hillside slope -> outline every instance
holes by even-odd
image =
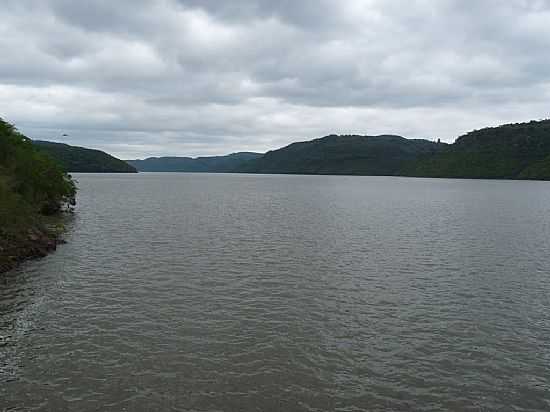
[[[40,150],[59,162],[63,169],[68,172],[99,173],[136,173],[137,171],[133,166],[104,152],[98,150],[90,149],[59,143],[36,140],[32,143]]]
[[[526,179],[546,180],[550,179],[550,120],[544,120],[525,123],[509,124],[470,132],[458,138],[455,143],[446,147],[440,152],[421,157],[415,164],[410,166],[403,174],[412,176],[462,178]]]
[[[262,156],[262,154],[250,152],[240,152],[224,156],[198,157],[199,158],[181,157],[154,157],[141,160],[127,160],[128,163],[133,166],[139,171],[148,172],[232,172],[239,168],[244,163]]]
[[[424,140],[414,140],[392,135],[372,136],[346,135],[330,135],[325,137],[309,141],[294,143],[280,149],[268,152],[262,157],[244,164],[239,170],[240,172],[257,173],[327,174],[366,175],[397,175],[410,164],[416,161],[420,156],[438,152],[446,145]]]

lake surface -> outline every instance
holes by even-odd
[[[141,174],[137,175],[77,175],[80,189],[78,210],[69,222],[68,243],[46,258],[30,262],[0,278],[0,411],[46,410],[57,411],[255,411],[472,410],[548,411],[550,407],[550,183],[536,182],[443,180],[371,177],[182,174]]]

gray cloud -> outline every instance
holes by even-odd
[[[550,24],[550,3],[539,0],[432,1],[428,0],[267,1],[261,0],[222,2],[211,0],[135,0],[74,2],[69,0],[5,0],[0,11],[0,51],[3,57],[0,67],[0,115],[15,123],[30,137],[63,140],[69,143],[101,148],[123,157],[171,154],[182,155],[218,154],[238,150],[265,150],[330,133],[396,133],[411,137],[442,138],[449,141],[468,130],[501,123],[547,117],[550,91]]]

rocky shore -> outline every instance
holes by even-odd
[[[30,259],[43,257],[56,250],[57,245],[64,243],[59,234],[54,230],[43,228],[34,228],[28,230],[24,233],[16,236],[2,236],[0,233],[0,273],[6,272],[15,268],[22,262]]]

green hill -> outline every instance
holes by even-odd
[[[525,123],[510,124],[473,131],[460,137],[452,144],[436,143],[425,140],[414,140],[392,135],[374,136],[342,136],[332,135],[310,141],[294,143],[280,149],[268,152],[262,157],[243,164],[237,171],[252,173],[328,174],[371,175],[390,175],[424,177],[550,180],[550,119]]]
[[[46,226],[46,215],[53,215],[60,211],[64,204],[73,203],[76,190],[74,182],[61,168],[56,162],[35,148],[31,140],[21,134],[11,125],[0,119],[0,273],[10,268],[18,261],[24,258],[43,254],[48,250],[55,248],[57,234]]]
[[[47,154],[60,163],[64,170],[70,172],[95,173],[136,173],[137,171],[133,166],[104,152],[98,150],[90,149],[59,143],[35,140],[34,143],[39,150]]]
[[[544,120],[525,123],[509,124],[470,132],[458,138],[455,143],[446,147],[440,152],[421,157],[416,163],[405,170],[403,174],[411,176],[461,178],[525,179],[550,180],[550,120]]]
[[[309,141],[293,143],[285,147],[262,154],[246,152],[235,153],[225,156],[197,157],[156,157],[143,160],[129,160],[125,162],[103,152],[55,143],[38,141],[34,142],[38,148],[60,162],[65,170],[77,172],[133,172],[137,170],[155,172],[232,172],[255,173],[324,174],[379,175],[462,178],[525,179],[550,180],[550,119],[526,123],[510,124],[473,131],[458,138],[453,144],[437,143],[428,140],[410,139],[392,135],[372,136],[346,135],[331,135]]]
[[[181,157],[154,157],[141,160],[127,160],[126,162],[135,167],[138,171],[147,172],[208,172],[215,173],[235,171],[245,163],[251,160],[259,158],[262,154],[250,152],[240,152],[224,156],[198,157],[199,158]]]
[[[367,175],[398,175],[404,168],[413,163],[421,156],[436,153],[443,149],[446,145],[418,139],[406,139],[402,137],[390,135],[374,136],[344,135],[330,135],[325,137],[310,141],[294,143],[280,149],[268,152],[263,157],[248,162],[237,170],[241,172],[258,173],[326,174]]]

